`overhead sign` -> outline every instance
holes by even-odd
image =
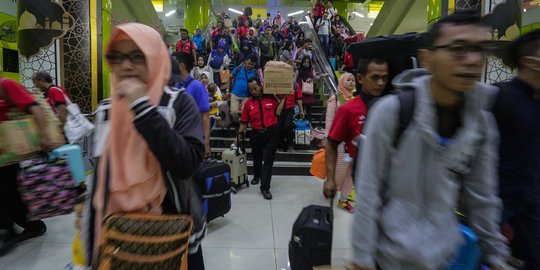
[[[17,19],[19,24],[18,33],[18,46],[20,54],[28,59],[33,56],[37,55],[41,50],[49,47],[56,39],[61,38],[74,27],[74,18],[59,4],[50,0],[42,0],[38,1],[32,0],[19,0],[17,7]]]

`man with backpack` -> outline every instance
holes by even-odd
[[[329,16],[328,12],[324,12],[323,17],[318,20],[315,24],[315,28],[317,31],[317,33],[323,47],[325,53],[328,54],[329,50],[329,42],[331,26],[331,22],[329,18],[327,17]]]
[[[338,146],[343,142],[345,142],[347,152],[349,156],[353,158],[353,167],[352,171],[354,176],[357,153],[357,145],[355,145],[355,140],[361,133],[368,111],[374,103],[382,94],[386,86],[388,78],[388,63],[384,60],[377,58],[372,58],[368,59],[361,59],[358,68],[358,74],[357,79],[362,86],[362,90],[356,89],[360,93],[354,99],[341,105],[337,110],[327,137],[326,149],[326,163],[327,179],[324,184],[324,191],[337,192],[336,176],[336,172],[338,152]],[[339,202],[339,206],[348,211],[352,211],[354,205],[352,196],[346,194],[342,194],[342,198]]]
[[[260,37],[258,47],[259,47],[261,52],[260,57],[260,67],[264,69],[265,66],[268,61],[273,61],[276,57],[278,48],[276,44],[277,44],[277,42],[272,34],[272,28],[266,28],[265,30],[265,34],[264,34]]]
[[[251,54],[244,62],[244,63],[234,69],[231,73],[231,81],[233,81],[231,88],[231,101],[230,108],[231,114],[233,121],[238,122],[240,118],[240,114],[243,110],[244,105],[250,94],[248,84],[249,79],[254,78],[259,78],[257,70],[255,70],[255,66],[257,62],[257,57],[255,54]]]
[[[211,108],[209,102],[207,89],[201,82],[191,77],[190,73],[193,67],[192,62],[191,55],[184,53],[176,53],[172,61],[173,65],[172,66],[173,74],[179,75],[178,78],[183,80],[176,85],[179,88],[183,87],[188,94],[192,96],[198,106],[201,118],[205,149],[205,158],[209,158],[211,155],[210,140],[210,133],[211,129],[210,124],[210,117],[209,113]]]
[[[188,30],[183,28],[180,31],[181,36],[181,40],[177,41],[176,46],[176,52],[186,53],[187,54],[191,54],[195,62],[194,61],[193,65],[196,66],[197,53],[197,46],[190,40]]]
[[[460,224],[455,213],[459,201],[460,209],[465,215],[466,224],[476,236],[483,261],[492,269],[505,269],[505,258],[509,253],[500,231],[501,202],[498,197],[497,164],[497,128],[492,114],[486,110],[493,96],[494,88],[479,83],[488,49],[486,43],[491,37],[490,30],[475,12],[457,12],[436,22],[426,35],[425,49],[419,51],[423,66],[428,70],[413,70],[402,74],[394,80],[395,87],[402,90],[398,95],[388,96],[377,102],[371,110],[364,130],[365,138],[361,146],[356,178],[358,205],[355,212],[353,232],[353,261],[355,270],[376,269],[414,269],[419,270],[446,269],[453,264],[461,264],[467,261],[457,261],[464,238],[473,239]],[[334,197],[335,191],[325,189],[327,196]],[[432,75],[416,75],[427,72]],[[479,265],[467,265],[472,269]]]
[[[499,194],[504,203],[503,222],[509,224],[513,231],[513,238],[510,244],[513,256],[524,261],[526,270],[540,270],[540,30],[535,30],[526,34],[514,41],[510,47],[510,57],[513,62],[513,66],[518,68],[517,77],[511,81],[497,84],[500,89],[497,100],[494,105],[494,113],[497,120],[501,137],[499,169],[500,190]]]

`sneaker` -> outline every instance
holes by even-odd
[[[18,236],[21,234],[17,234],[14,230],[10,229],[0,229],[0,256],[3,255],[13,248],[18,242]]]
[[[338,206],[349,213],[354,213],[354,208],[350,203],[348,200],[341,200],[338,202]]]
[[[47,229],[47,228],[44,222],[40,220],[29,222],[28,222],[25,227],[26,227],[21,234],[21,235],[24,239],[22,241],[33,238],[41,236],[46,233]]]
[[[251,185],[255,185],[259,184],[260,180],[260,177],[255,176],[251,181]]]
[[[272,195],[269,190],[261,190],[262,196],[263,194],[264,199],[269,200],[270,200],[272,199]]]

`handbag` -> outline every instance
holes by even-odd
[[[325,149],[321,148],[314,154],[311,167],[310,170],[310,174],[314,176],[323,180],[325,180],[327,176],[326,170],[326,166]]]
[[[51,106],[41,93],[33,93],[34,98],[36,99],[40,107],[43,109],[45,117],[46,127],[46,132],[50,143],[53,149],[54,148],[64,145],[66,142],[64,135],[61,129],[61,124],[56,114],[53,110]]]
[[[98,270],[139,269],[174,269],[187,270],[187,253],[192,223],[191,217],[187,215],[162,215],[135,213],[121,213],[111,215],[105,220],[100,238],[100,248],[98,258],[98,262],[94,269]]]
[[[223,84],[228,83],[231,76],[231,74],[229,70],[228,69],[224,69],[220,71],[220,75],[221,83]]]
[[[72,144],[82,139],[91,133],[95,127],[81,112],[79,106],[71,101],[68,96],[64,94],[66,101],[67,105],[66,109],[68,114],[66,122],[64,126],[64,133],[70,144]]]
[[[309,79],[305,81],[302,81],[302,93],[305,94],[309,95],[313,95],[314,91],[313,81],[310,79]]]
[[[21,171],[18,177],[18,188],[21,198],[27,209],[27,219],[30,221],[38,220],[71,213],[77,203],[78,189],[72,176],[67,160],[58,158],[50,159],[43,157],[21,162]]]

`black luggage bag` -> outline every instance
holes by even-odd
[[[304,208],[295,222],[293,228],[291,240],[289,243],[289,257],[291,270],[312,270],[314,266],[327,265],[331,265],[332,236],[333,230],[333,204],[331,203],[330,207],[325,206],[311,205]]]
[[[229,165],[221,161],[213,160],[209,160],[202,163],[195,174],[195,180],[201,192],[202,198],[202,204],[203,210],[207,217],[207,223],[218,217],[223,216],[231,210],[231,193],[230,170]]]

